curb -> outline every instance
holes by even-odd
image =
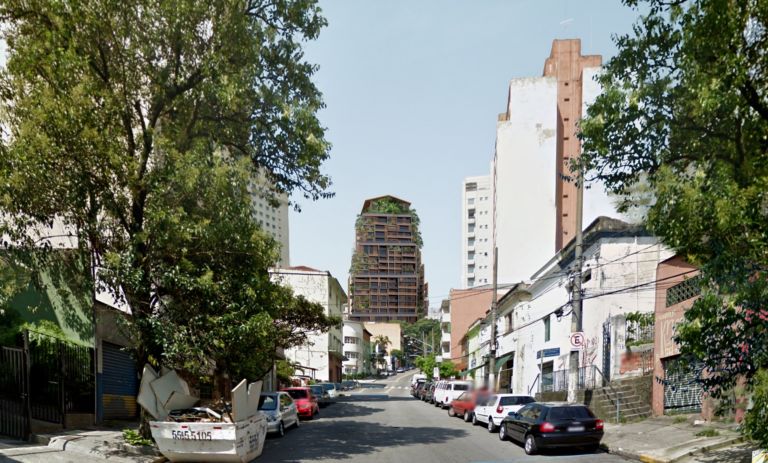
[[[637,461],[645,463],[675,463],[687,457],[701,454],[727,447],[743,442],[744,436],[735,436],[716,443],[706,445],[691,451],[686,452],[682,454],[668,458],[645,454],[640,454],[623,450],[613,449],[604,444],[600,445],[606,452]]]
[[[87,455],[106,460],[120,462],[132,462],[132,457],[154,457],[150,463],[163,463],[168,461],[166,457],[159,453],[159,451],[153,448],[146,448],[134,446],[128,444],[118,443],[114,448],[127,454],[119,456],[110,455],[100,451],[96,451],[88,446],[81,447],[77,441],[83,438],[77,435],[66,436],[55,436],[33,435],[30,440],[43,445],[58,449],[58,450]]]

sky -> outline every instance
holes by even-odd
[[[323,93],[326,108],[318,114],[332,145],[331,158],[324,164],[324,172],[332,178],[335,198],[316,201],[293,198],[302,209],[290,213],[290,263],[329,271],[346,287],[354,239],[354,222],[366,198],[390,194],[410,201],[420,217],[423,240],[422,258],[429,287],[430,307],[437,307],[461,281],[461,190],[464,177],[488,174],[493,152],[497,114],[504,112],[510,78],[540,76],[554,38],[581,38],[583,54],[601,54],[604,62],[617,52],[612,36],[629,33],[639,13],[614,0],[319,0],[328,24],[318,39],[305,45],[306,58],[320,67],[313,80]]]

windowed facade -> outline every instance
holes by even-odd
[[[462,211],[462,247],[463,251],[462,282],[469,288],[486,283],[491,277],[488,268],[492,268],[488,252],[491,248],[492,242],[492,230],[489,226],[492,220],[492,203],[490,199],[490,175],[480,177],[471,177],[464,180]]]

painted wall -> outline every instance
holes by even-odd
[[[513,79],[510,83],[506,117],[497,122],[495,154],[493,164],[493,196],[495,203],[495,224],[494,237],[498,253],[498,280],[500,284],[517,282],[529,278],[532,273],[551,257],[555,241],[555,183],[553,179],[555,171],[557,104],[557,82],[555,78],[538,77]]]
[[[583,330],[586,340],[586,348],[581,351],[580,366],[595,365],[603,371],[603,355],[607,354],[611,379],[633,376],[640,373],[632,369],[622,368],[622,355],[626,353],[624,315],[631,312],[652,313],[655,306],[654,289],[657,263],[672,256],[671,251],[659,243],[655,237],[642,236],[604,237],[584,251],[585,271],[589,268],[589,280],[583,283],[584,298],[583,307]],[[529,289],[531,300],[518,303],[514,309],[514,324],[519,328],[500,341],[499,356],[507,352],[511,343],[515,345],[515,367],[513,379],[513,391],[525,394],[537,381],[542,365],[551,362],[552,371],[567,369],[570,349],[571,320],[568,289],[569,273],[554,262],[534,281]],[[558,319],[554,314],[550,316],[550,341],[545,341],[544,317],[558,307],[563,307],[564,315]],[[611,348],[603,350],[603,325],[611,322]],[[546,349],[559,349],[559,355],[537,359],[537,352]],[[624,288],[628,290],[611,294],[607,294]]]
[[[291,287],[295,293],[304,296],[307,300],[320,304],[326,308],[326,315],[341,317],[344,305],[347,301],[346,295],[338,281],[329,272],[312,270],[306,267],[300,267],[295,270],[289,269],[280,269],[272,272],[273,279],[281,284]],[[316,379],[336,381],[341,379],[341,360],[343,340],[341,326],[337,326],[330,329],[327,333],[317,332],[310,334],[308,342],[301,346],[286,349],[285,354],[287,358],[304,366],[315,368]],[[307,371],[302,374],[312,374]]]
[[[664,378],[663,360],[679,354],[679,348],[672,338],[674,334],[674,326],[683,318],[685,311],[691,307],[696,298],[692,298],[667,307],[666,302],[667,290],[685,280],[697,275],[696,267],[688,263],[682,257],[676,256],[658,264],[657,271],[658,279],[665,279],[657,285],[655,291],[655,321],[654,364],[654,377]],[[655,415],[662,415],[664,411],[664,385],[654,380],[652,388],[652,410]]]
[[[346,319],[343,323],[343,338],[344,344],[343,349],[344,355],[348,360],[343,361],[344,372],[349,374],[352,373],[369,373],[370,361],[370,339],[367,343],[365,340],[363,323]]]
[[[375,338],[380,335],[388,337],[391,343],[387,348],[388,353],[394,350],[402,350],[402,331],[400,323],[364,322],[364,326],[371,334],[370,341],[373,349],[375,349]],[[391,356],[387,355],[385,359],[387,363],[387,368],[392,370],[392,361]]]
[[[467,367],[467,359],[462,357],[462,346],[461,341],[467,333],[469,326],[479,318],[483,318],[490,307],[493,293],[490,286],[484,286],[471,289],[461,290],[450,290],[450,297],[451,328],[450,339],[450,359],[461,368]]]

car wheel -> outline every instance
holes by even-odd
[[[524,449],[526,454],[528,455],[532,455],[536,453],[537,452],[537,448],[534,436],[529,434],[530,435],[526,435],[524,443]]]
[[[487,428],[490,433],[491,431],[491,433],[496,431],[496,427],[493,422],[492,418],[489,417],[488,424]]]
[[[502,441],[506,441],[508,438],[506,432],[506,426],[503,422],[499,427],[499,439]]]
[[[476,426],[479,424],[478,419],[477,421],[477,417],[473,412],[472,417],[472,424]]]
[[[448,410],[448,416],[451,417],[455,417],[456,415],[456,413],[453,407],[449,407]]]
[[[465,411],[463,417],[464,421],[466,422],[470,422],[472,419],[472,412],[468,411]]]
[[[600,449],[600,445],[598,444],[593,444],[586,446],[586,450],[590,452],[596,452]]]
[[[279,437],[284,437],[285,433],[285,430],[283,422],[281,421],[278,426],[278,432],[277,432]]]
[[[300,424],[300,418],[297,412],[295,419],[295,423],[294,427],[297,428],[299,428]]]

